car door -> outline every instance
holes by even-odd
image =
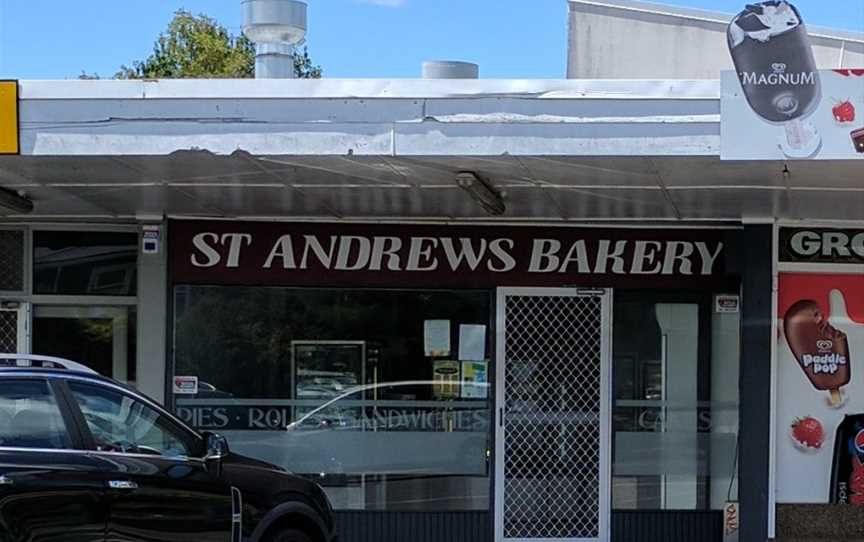
[[[105,540],[107,513],[104,488],[97,460],[82,449],[82,441],[65,405],[47,380],[42,378],[13,378],[3,375],[0,379],[0,542],[100,542]]]
[[[167,413],[118,386],[71,380],[67,382],[70,398],[78,407],[77,413],[89,432],[85,436],[101,464],[108,495],[107,540],[112,542],[163,541],[228,542],[232,535],[232,490],[220,477],[216,465],[209,467],[203,458],[205,445],[200,437],[174,421]]]

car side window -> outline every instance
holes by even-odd
[[[5,447],[35,448],[42,449],[56,449],[71,448],[71,440],[59,408],[57,400],[46,380],[13,379],[0,380],[0,446]]]
[[[68,382],[69,387],[85,419],[99,451],[149,454],[170,457],[187,457],[193,454],[195,448],[195,437],[182,431],[157,410],[130,396],[113,389],[76,382]]]

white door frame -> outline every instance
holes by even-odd
[[[12,306],[0,306],[0,311],[7,312],[15,312],[17,329],[16,334],[16,352],[8,352],[6,353],[26,354],[30,353],[30,304],[25,302],[19,302],[15,301]]]
[[[611,351],[612,327],[612,289],[552,288],[498,288],[496,303],[496,355],[495,384],[496,393],[494,521],[495,529],[495,542],[516,541],[504,538],[504,480],[505,452],[504,439],[505,379],[506,297],[601,297],[601,366],[600,415],[600,474],[599,537],[595,539],[541,539],[533,542],[607,542],[611,539],[611,429],[612,374]],[[532,542],[523,538],[520,542]]]
[[[26,354],[31,353],[31,337],[30,333],[31,325],[31,305],[28,303],[21,303],[18,309],[18,352],[15,353]]]

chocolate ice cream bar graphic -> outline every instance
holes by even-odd
[[[728,28],[728,38],[730,50],[746,99],[757,114],[768,122],[782,123],[808,116],[817,108],[821,94],[821,83],[810,41],[804,22],[796,8],[785,0],[770,0],[751,5],[736,16]]]
[[[790,158],[808,158],[819,152],[823,140],[814,126],[805,119],[815,111],[821,100],[821,81],[807,30],[798,10],[786,0],[768,0],[749,5],[733,19],[728,28],[727,35],[730,52],[746,99],[755,113],[767,122],[783,126],[786,135],[779,142],[781,150]]]
[[[858,153],[864,153],[864,127],[859,129],[855,130],[851,133],[851,137],[854,144],[855,148]]]
[[[788,309],[784,317],[784,332],[789,346],[799,365],[815,389],[830,392],[830,401],[833,406],[839,406],[842,402],[841,388],[849,383],[851,375],[849,348],[846,334],[830,325],[824,312],[817,302],[812,300],[799,300]]]

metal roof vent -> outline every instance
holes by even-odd
[[[479,66],[473,63],[458,61],[425,61],[422,66],[422,75],[423,79],[479,79]]]
[[[296,0],[242,0],[242,33],[256,45],[255,78],[295,78],[294,61],[295,47],[304,43],[307,30],[307,3]]]

